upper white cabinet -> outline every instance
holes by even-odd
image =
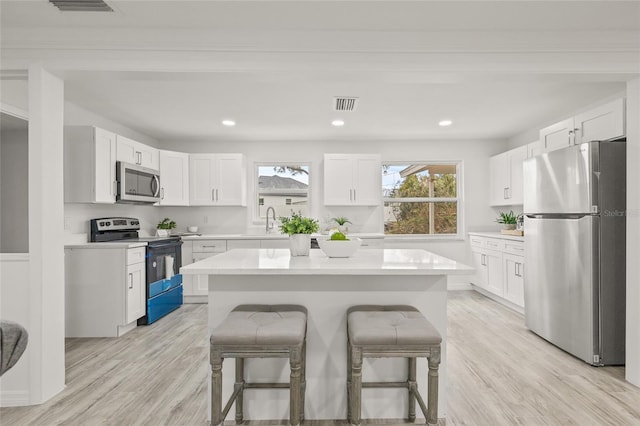
[[[189,154],[179,152],[160,150],[159,154],[160,162],[160,194],[161,198],[159,204],[163,206],[185,206],[189,205]]]
[[[381,160],[379,155],[375,154],[324,154],[324,204],[339,206],[349,205],[362,206],[372,206],[379,205],[381,200]]]
[[[624,98],[620,98],[575,116],[552,125],[540,130],[540,147],[542,152],[548,152],[575,144],[597,140],[607,140],[619,138],[625,136],[625,102]]]
[[[116,152],[117,156],[117,160],[138,165],[152,169],[157,170],[159,169],[159,150],[123,136],[117,134],[117,147]]]
[[[496,206],[505,205],[519,205],[523,203],[523,176],[522,163],[528,156],[528,145],[524,145],[490,158],[490,205]]]
[[[244,154],[191,154],[189,164],[189,181],[190,205],[242,206],[246,206],[247,202],[246,173],[246,163]]]
[[[116,157],[116,135],[103,129],[91,126],[65,126],[64,133],[64,194],[65,202],[74,203],[106,203],[111,204],[115,203],[117,190],[116,185],[115,167]]]

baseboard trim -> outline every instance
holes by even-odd
[[[31,405],[29,400],[31,400],[29,391],[2,391],[0,394],[0,407],[11,407],[26,406]]]
[[[473,290],[495,301],[520,314],[524,315],[524,308],[517,305],[503,298],[485,290],[477,286],[472,284],[471,286]]]

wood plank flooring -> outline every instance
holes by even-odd
[[[482,426],[505,425],[640,425],[640,390],[624,381],[624,367],[591,367],[547,343],[525,328],[522,316],[473,291],[450,292],[448,306],[448,410],[447,425],[475,425]],[[120,338],[82,339],[66,339],[67,386],[63,392],[41,406],[6,408],[0,409],[1,426],[59,425],[207,425],[207,305],[184,305],[178,311],[150,326],[140,327]],[[317,426],[346,425],[345,421],[309,421],[304,424]],[[371,424],[401,425],[406,423],[385,420],[365,422]],[[253,421],[244,423],[250,425],[287,424],[282,422]]]

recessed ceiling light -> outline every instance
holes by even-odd
[[[447,120],[442,120],[438,122],[439,126],[444,127],[450,126],[453,123],[452,120],[445,119]]]
[[[223,120],[222,123],[223,125],[228,126],[235,126],[236,124],[236,122],[232,120]]]
[[[342,120],[334,120],[330,123],[334,126],[339,127],[344,125],[346,123]]]

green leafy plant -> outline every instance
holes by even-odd
[[[280,217],[279,219],[281,223],[279,229],[281,233],[290,235],[295,234],[310,234],[319,231],[319,224],[316,219],[305,217],[300,214],[292,213],[291,217]]]
[[[331,219],[333,221],[338,225],[341,226],[343,226],[348,223],[351,224],[353,224],[345,217],[339,216]]]
[[[176,222],[172,220],[169,218],[164,218],[162,221],[157,224],[157,229],[163,229],[168,230],[176,228]]]
[[[517,222],[517,216],[512,212],[514,211],[509,211],[509,213],[500,212],[500,216],[496,220],[497,223],[504,224],[516,224]]]

